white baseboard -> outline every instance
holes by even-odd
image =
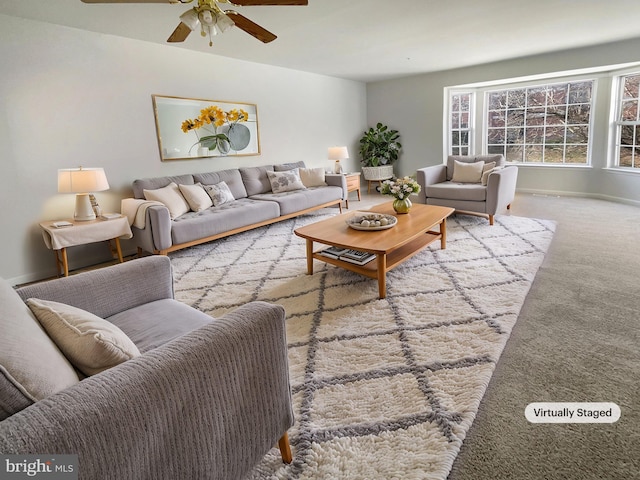
[[[516,193],[555,197],[575,197],[599,199],[601,200],[630,205],[640,207],[640,201],[638,201],[620,197],[616,197],[608,195],[579,192],[560,191],[532,189],[517,189]]]

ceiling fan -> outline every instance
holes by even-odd
[[[277,36],[234,10],[223,10],[219,4],[228,4],[232,6],[265,6],[269,5],[280,6],[308,5],[308,0],[197,0],[197,5],[180,15],[180,22],[166,42],[183,42],[191,32],[196,30],[200,24],[201,35],[209,38],[209,46],[213,45],[212,36],[222,33],[234,25],[264,43],[268,43],[275,40]],[[82,2],[91,4],[100,3],[158,3],[187,4],[196,0],[82,0]]]

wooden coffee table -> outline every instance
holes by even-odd
[[[380,298],[386,298],[386,273],[412,257],[433,242],[440,239],[442,249],[446,248],[446,219],[454,212],[453,208],[420,204],[414,203],[409,214],[395,214],[391,202],[373,206],[366,211],[394,215],[399,220],[393,228],[375,231],[364,231],[352,229],[346,224],[346,220],[357,212],[340,215],[296,229],[294,233],[306,240],[307,271],[309,275],[313,274],[313,260],[316,259],[357,273],[378,280]],[[364,265],[359,265],[321,255],[319,250],[314,252],[314,242],[375,254],[376,259]],[[439,231],[431,230],[439,224]]]

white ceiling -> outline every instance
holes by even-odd
[[[636,0],[310,0],[308,6],[257,6],[232,8],[279,36],[275,41],[265,45],[236,27],[215,38],[213,47],[197,32],[193,32],[186,41],[177,47],[315,73],[367,82],[415,74],[455,68],[541,53],[640,37],[640,9]],[[152,4],[85,4],[78,0],[1,0],[0,14],[34,19],[81,29],[163,44],[179,22],[179,15],[189,9],[189,5]]]

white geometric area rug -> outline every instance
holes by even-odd
[[[296,424],[289,432],[295,460],[291,465],[284,465],[275,447],[256,468],[249,479],[363,479],[445,479],[476,414],[480,402],[532,282],[551,241],[555,227],[554,222],[513,216],[496,216],[494,227],[480,217],[453,215],[448,219],[447,248],[441,251],[438,241],[387,275],[387,299],[378,299],[378,282],[315,260],[313,276],[306,275],[305,242],[293,233],[295,228],[335,214],[335,209],[324,210],[171,254],[177,298],[215,317],[248,301],[260,300],[283,305],[286,309],[290,370]]]

